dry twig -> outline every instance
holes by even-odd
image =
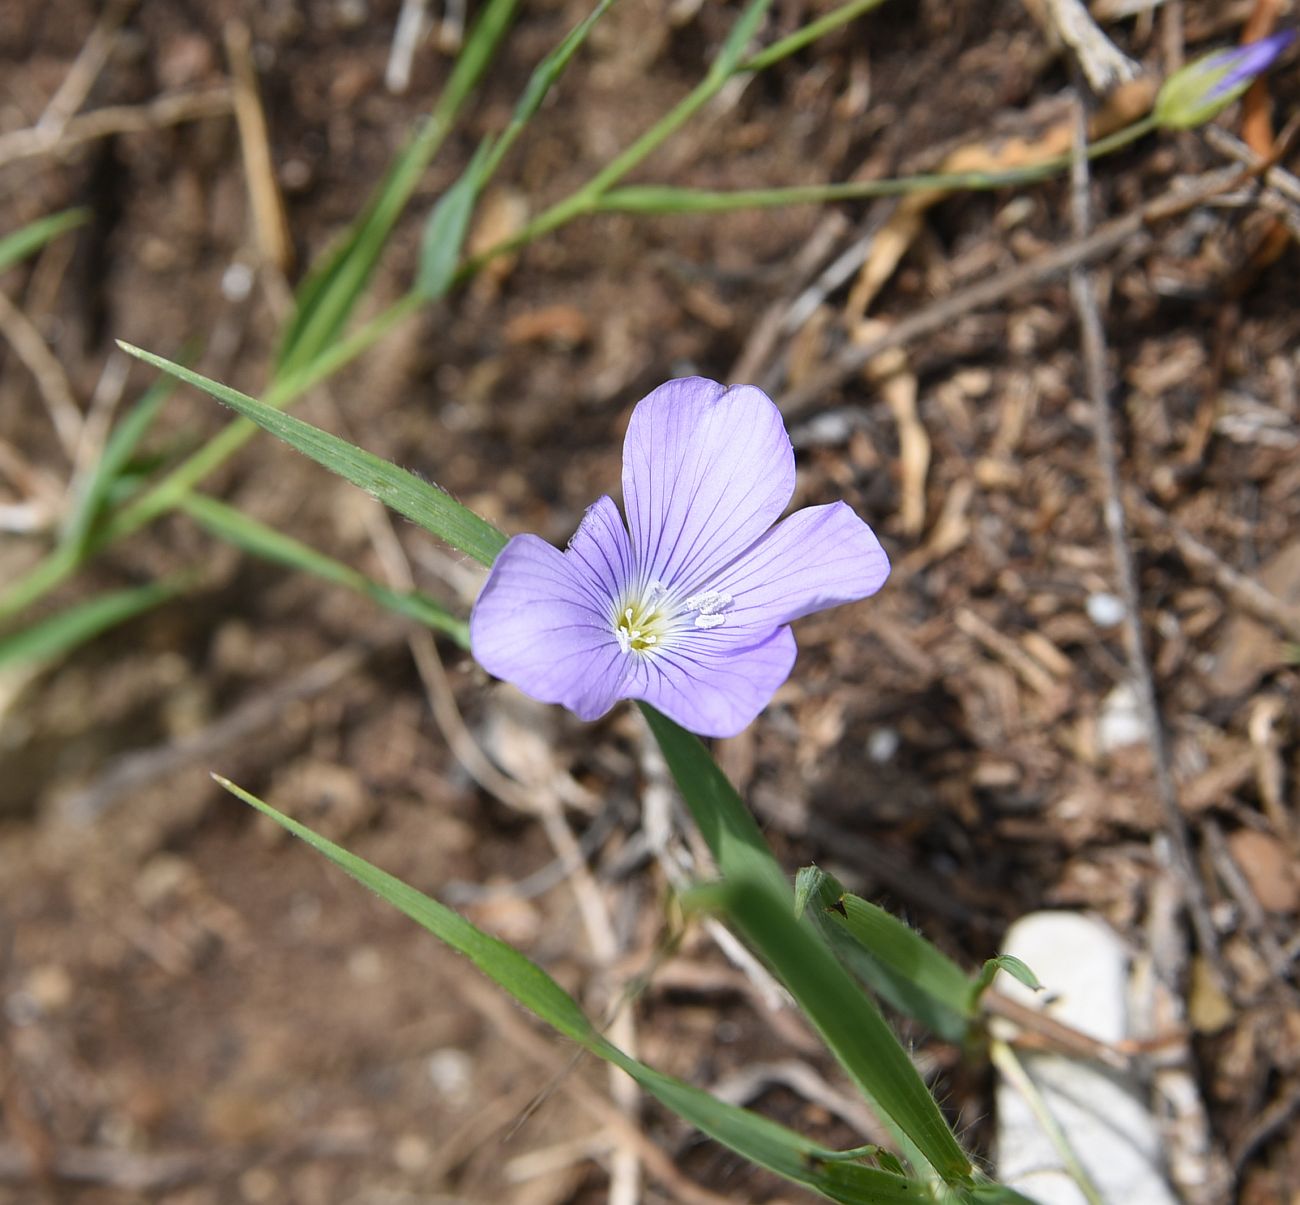
[[[71,385],[62,366],[50,350],[40,332],[32,321],[0,291],[0,332],[10,344],[35,381],[63,449],[70,459],[75,459],[83,422],[83,415],[74,397]]]
[[[64,153],[82,144],[112,135],[145,132],[164,127],[229,114],[232,107],[231,90],[224,84],[212,88],[160,96],[145,104],[105,107],[69,120],[62,131],[51,131],[33,127],[0,135],[0,168],[30,158]]]
[[[1089,273],[1080,264],[1070,271],[1070,292],[1080,327],[1084,375],[1094,426],[1094,437],[1103,493],[1103,513],[1119,594],[1124,603],[1123,633],[1128,665],[1143,716],[1154,765],[1155,783],[1173,864],[1203,955],[1223,983],[1228,981],[1203,885],[1198,875],[1186,823],[1178,803],[1154,683],[1144,645],[1136,572],[1128,543],[1127,524],[1122,499],[1118,448],[1111,415],[1110,390],[1107,378],[1105,335],[1095,286]],[[1088,193],[1089,171],[1085,153],[1087,129],[1082,102],[1078,104],[1076,126],[1076,152],[1071,173],[1071,209],[1075,238],[1087,238],[1091,221]]]

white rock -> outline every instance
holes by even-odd
[[[1147,1092],[1133,1079],[1098,1063],[1049,1051],[1023,1050],[1016,1055],[1077,1159],[1107,1205],[1178,1205],[1162,1173],[1163,1158],[1159,1130],[1147,1104]],[[1023,918],[1010,929],[1003,950],[1028,964],[1046,990],[1035,994],[1003,972],[995,988],[1109,1045],[1128,1037],[1127,953],[1120,939],[1103,923],[1073,912],[1041,912]],[[1019,1087],[1000,1077],[996,1094],[998,1179],[1043,1205],[1087,1205],[1087,1200]]]
[[[1099,592],[1088,595],[1086,602],[1086,611],[1091,621],[1100,628],[1110,628],[1116,626],[1124,619],[1126,612],[1125,603],[1114,594]]]
[[[1097,732],[1098,750],[1104,754],[1124,747],[1149,742],[1150,734],[1139,700],[1137,691],[1131,684],[1123,683],[1112,690],[1103,701],[1098,719]]]

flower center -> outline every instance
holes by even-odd
[[[624,599],[615,616],[615,635],[622,651],[644,653],[652,651],[660,645],[670,626],[672,615],[666,606],[667,592],[660,583],[652,583],[641,595]]]

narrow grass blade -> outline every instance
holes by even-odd
[[[904,1153],[919,1168],[929,1166],[953,1189],[972,1185],[975,1170],[956,1140],[921,1077],[871,1000],[862,992],[832,954],[763,882],[739,878],[693,891],[684,903],[721,910],[782,980],[843,1067],[896,1136]]]
[[[721,49],[711,65],[709,77],[715,79],[726,79],[735,73],[747,47],[755,36],[762,21],[771,5],[771,0],[752,0],[730,30]]]
[[[81,553],[94,523],[100,515],[111,490],[131,459],[163,404],[175,388],[174,379],[164,376],[154,383],[144,394],[126,417],[115,426],[98,461],[64,527],[62,541]]]
[[[422,241],[420,261],[415,286],[416,293],[426,300],[436,300],[445,295],[453,281],[473,211],[482,183],[483,169],[491,150],[491,141],[485,141],[479,147],[470,164],[461,175],[442,195],[432,211],[426,225]]]
[[[700,740],[644,702],[640,707],[661,749],[680,791],[724,878],[741,877],[761,880],[771,888],[778,898],[790,899],[790,886],[747,807]]]
[[[76,605],[25,628],[0,637],[0,667],[27,662],[48,662],[62,657],[100,634],[166,602],[191,585],[194,577],[189,574],[154,582],[144,586],[114,591]]]
[[[612,6],[615,0],[600,0],[594,8],[534,69],[506,128],[490,149],[482,171],[483,183],[491,177],[528,122],[539,109],[552,87],[563,73],[571,58],[586,40],[594,26]]]
[[[448,635],[463,648],[469,648],[468,624],[445,608],[436,600],[420,592],[396,591],[373,580],[353,568],[210,497],[198,494],[187,497],[181,508],[213,534],[253,555],[340,585],[369,598],[390,610]]]
[[[799,871],[796,890],[797,901],[807,900],[807,913],[846,968],[893,1007],[917,1019],[944,1040],[960,1042],[966,1038],[976,1013],[973,1004],[973,981],[959,966],[914,930],[878,906],[845,891],[834,877],[814,866]]]
[[[708,1135],[756,1163],[845,1205],[915,1205],[928,1199],[927,1186],[887,1172],[841,1161],[838,1152],[819,1146],[780,1125],[659,1072],[636,1060],[602,1037],[569,994],[540,967],[502,941],[484,933],[453,910],[308,829],[229,781],[213,776],[224,788],[286,829],[455,950],[469,958],[479,970],[562,1035],[627,1072],[649,1093]]]
[[[90,210],[85,208],[74,208],[38,219],[0,239],[0,273],[36,252],[47,243],[63,233],[86,223],[90,217]]]
[[[299,291],[297,310],[283,338],[276,375],[285,376],[306,366],[339,335],[364,292],[390,234],[419,181],[445,139],[456,113],[483,73],[513,16],[519,0],[489,0],[457,59],[457,63],[437,105],[407,149],[395,161],[372,200],[346,235],[310,274]]]
[[[507,541],[505,535],[435,486],[365,450],[257,400],[174,363],[119,341],[122,349],[210,395],[317,462],[365,490],[455,548],[489,566]]]

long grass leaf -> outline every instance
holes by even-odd
[[[468,623],[450,612],[435,599],[417,591],[398,591],[374,581],[359,571],[208,496],[194,493],[182,503],[182,509],[214,535],[253,555],[339,585],[371,599],[390,610],[448,635],[463,648],[469,648]]]
[[[508,539],[505,535],[434,485],[346,441],[242,393],[156,355],[119,341],[121,349],[203,391],[312,459],[365,490],[452,546],[489,566]]]
[[[653,1096],[708,1135],[752,1161],[844,1205],[917,1205],[927,1199],[927,1186],[890,1173],[840,1160],[839,1153],[811,1142],[783,1126],[659,1072],[633,1058],[601,1036],[572,997],[542,969],[503,941],[484,933],[453,910],[317,834],[236,785],[217,776],[221,786],[289,831],[455,950],[469,958],[478,969],[553,1028],[588,1051],[622,1068]]]
[[[163,376],[146,391],[128,414],[114,428],[63,529],[62,542],[81,553],[94,523],[101,513],[111,490],[131,459],[165,401],[176,387],[172,377]]]
[[[168,601],[191,584],[193,576],[188,574],[161,580],[144,586],[114,591],[70,607],[30,626],[0,637],[0,668],[20,663],[49,662],[62,657],[102,633]]]
[[[90,210],[85,208],[74,208],[38,219],[0,239],[0,273],[31,255],[57,236],[86,223],[90,217]]]
[[[519,0],[490,0],[457,58],[456,65],[435,107],[407,148],[397,158],[359,219],[310,274],[299,291],[297,310],[283,337],[276,375],[287,375],[306,366],[339,335],[362,296],[392,230],[428,166],[444,142],[457,112],[489,63],[497,45],[512,19]]]

